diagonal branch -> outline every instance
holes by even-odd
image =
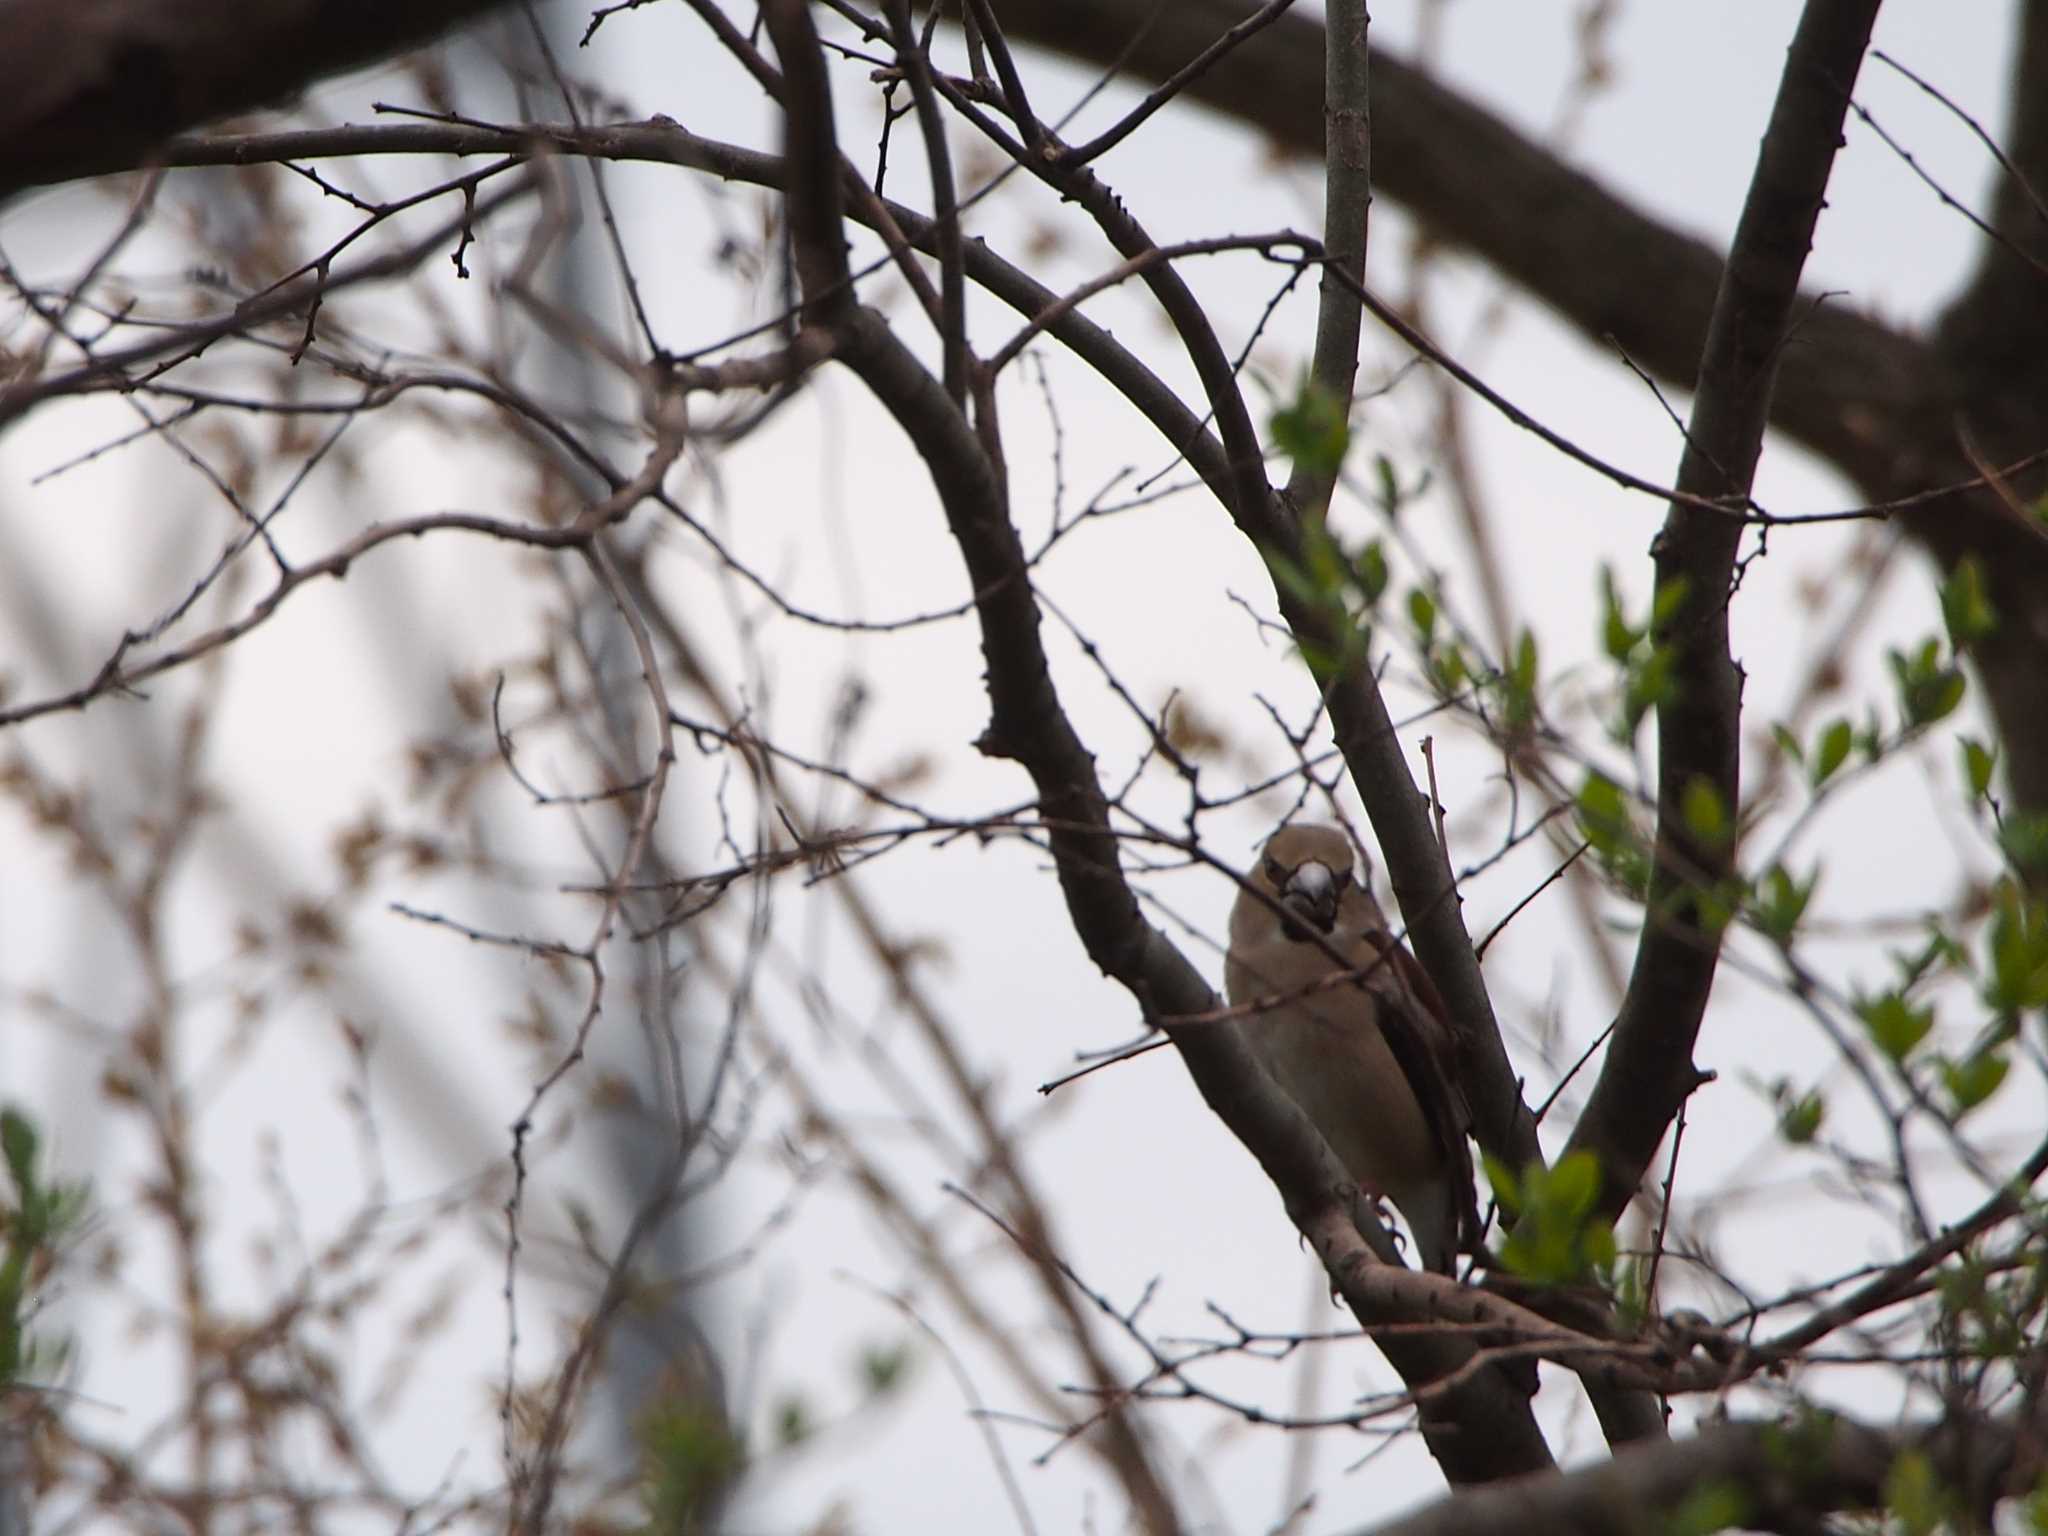
[[[1825,1530],[1822,1516],[1853,1511],[1883,1511],[1893,1464],[1908,1450],[1927,1455],[1942,1486],[1955,1492],[1969,1512],[1987,1516],[1997,1498],[2029,1491],[2011,1485],[2026,1440],[2039,1430],[2023,1418],[1957,1421],[1897,1430],[1872,1429],[1842,1417],[1816,1414],[1801,1419],[1729,1421],[1690,1438],[1632,1447],[1612,1459],[1538,1484],[1466,1492],[1377,1529],[1377,1536],[1554,1536],[1678,1528],[1705,1533],[1732,1525],[1785,1532]]]

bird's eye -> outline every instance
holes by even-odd
[[[1263,860],[1262,871],[1275,886],[1284,884],[1289,875],[1289,871],[1276,858],[1268,857]]]

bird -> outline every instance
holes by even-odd
[[[1245,1010],[1238,1026],[1263,1068],[1313,1123],[1354,1182],[1373,1199],[1391,1201],[1408,1223],[1422,1264],[1438,1274],[1453,1275],[1458,1251],[1481,1251],[1481,1234],[1468,1141],[1473,1115],[1454,1073],[1454,1040],[1443,1003],[1428,975],[1395,937],[1367,886],[1355,877],[1352,844],[1335,826],[1294,822],[1273,833],[1232,908],[1225,984],[1231,1008]]]

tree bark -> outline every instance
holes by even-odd
[[[494,0],[198,0],[5,0],[0,18],[0,203],[27,187],[139,167],[160,142],[181,129],[286,98],[319,78],[417,46],[503,2]]]

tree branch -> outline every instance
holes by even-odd
[[[1728,649],[1728,614],[1740,526],[1691,506],[1674,504],[1653,547],[1658,594],[1681,591],[1654,637],[1673,654],[1671,697],[1657,708],[1659,778],[1656,853],[1643,935],[1603,1069],[1571,1140],[1599,1157],[1608,1214],[1625,1208],[1671,1121],[1700,1078],[1691,1053],[1714,980],[1726,901],[1714,888],[1733,871],[1739,792],[1741,674]],[[1678,479],[1679,490],[1743,503],[1749,495],[1804,265],[1842,132],[1848,101],[1878,8],[1878,0],[1808,0],[1791,45],[1710,326]]]
[[[188,0],[173,6],[154,0],[10,0],[5,9],[6,46],[0,49],[0,203],[26,187],[138,167],[162,140],[179,130],[281,99],[328,75],[414,47],[498,5],[501,0],[360,0],[340,5],[321,0],[268,0],[255,7],[235,0]]]
[[[1929,1456],[1940,1479],[1988,1529],[1992,1501],[2027,1489],[2007,1486],[2026,1427],[2011,1420],[1959,1421],[1900,1431],[1877,1430],[1834,1416],[1816,1414],[1802,1419],[1724,1423],[1688,1439],[1656,1442],[1629,1448],[1606,1462],[1545,1480],[1464,1492],[1399,1521],[1377,1527],[1375,1536],[1618,1536],[1665,1527],[1684,1510],[1683,1528],[1700,1533],[1732,1526],[1781,1531],[1820,1530],[1825,1514],[1885,1508],[1887,1480],[1899,1455],[1913,1449]]]

